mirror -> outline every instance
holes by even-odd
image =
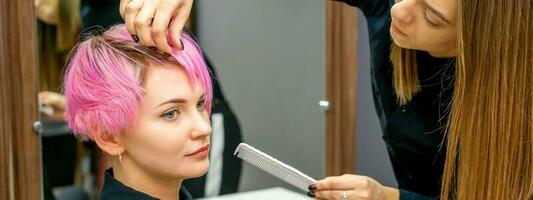
[[[64,68],[64,64],[70,49],[74,46],[81,28],[80,8],[81,0],[35,0],[35,14],[37,18],[37,36],[39,83],[39,102],[40,120],[43,128],[41,134],[41,146],[43,195],[44,199],[94,199],[97,183],[95,174],[98,155],[94,144],[81,141],[74,137],[63,120],[64,104],[64,98],[61,94],[61,76]]]
[[[197,179],[187,180],[184,184],[195,197],[211,197],[225,194],[277,187],[281,187],[300,193],[304,193],[250,165],[243,163],[232,155],[237,144],[243,141],[259,149],[317,179],[325,177],[325,113],[318,104],[325,96],[325,31],[325,4],[321,1],[311,1],[301,0],[288,2],[267,1],[225,0],[221,1],[196,1],[191,18],[191,25],[213,70],[215,81],[215,103],[211,120],[213,127],[210,170],[206,175]],[[35,0],[38,30],[38,42],[41,100],[40,113],[44,128],[42,137],[43,186],[45,199],[97,199],[102,183],[104,170],[107,166],[104,156],[92,142],[80,140],[72,135],[60,115],[62,107],[43,102],[48,100],[59,104],[64,103],[60,94],[61,80],[66,57],[78,38],[81,31],[95,25],[106,27],[121,21],[118,11],[119,0],[98,1],[94,0]]]
[[[202,46],[216,67],[219,79],[226,95],[237,114],[242,125],[244,141],[253,146],[317,179],[325,176],[325,113],[318,104],[325,96],[325,61],[326,57],[325,38],[325,2],[304,0],[290,1],[269,1],[225,0],[223,1],[196,1],[198,36]],[[304,194],[305,193],[269,175],[246,163],[243,167],[240,190],[247,191],[280,186]]]

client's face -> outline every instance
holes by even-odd
[[[211,129],[208,113],[204,107],[204,92],[201,83],[196,83],[194,88],[190,83],[187,74],[182,68],[171,65],[160,67],[152,67],[146,75],[144,85],[145,93],[141,102],[138,120],[130,133],[122,136],[122,141],[125,148],[127,162],[124,166],[132,167],[137,170],[162,179],[184,179],[201,176],[207,172],[209,162],[208,158]]]

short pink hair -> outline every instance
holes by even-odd
[[[66,111],[65,116],[69,127],[76,134],[85,139],[92,139],[95,131],[111,134],[120,134],[134,123],[137,118],[139,107],[143,94],[143,78],[148,68],[154,66],[149,63],[172,64],[185,70],[192,85],[199,82],[203,88],[206,101],[206,109],[210,114],[212,103],[212,87],[211,78],[200,48],[193,38],[186,34],[182,34],[182,42],[184,46],[184,50],[173,49],[170,55],[151,47],[147,47],[134,42],[124,25],[117,25],[97,36],[90,36],[75,47],[69,56],[68,65],[64,79],[63,91],[66,97]]]

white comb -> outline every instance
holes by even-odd
[[[244,143],[240,143],[236,149],[234,155],[255,166],[280,179],[304,191],[308,191],[308,186],[315,183],[317,181],[296,169],[260,151],[249,145]]]
[[[51,106],[47,106],[42,104],[39,104],[38,108],[40,112],[41,112],[47,115],[48,116],[52,116],[54,112],[54,110]]]

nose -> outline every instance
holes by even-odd
[[[192,125],[192,137],[196,139],[200,139],[208,136],[212,133],[212,129],[209,118],[208,114],[206,114],[204,110],[203,112],[195,112],[195,113],[191,121]]]
[[[391,14],[393,21],[397,21],[397,23],[405,24],[409,24],[413,22],[414,18],[415,8],[414,10],[415,5],[414,0],[397,0],[394,2],[396,2],[391,9]]]

